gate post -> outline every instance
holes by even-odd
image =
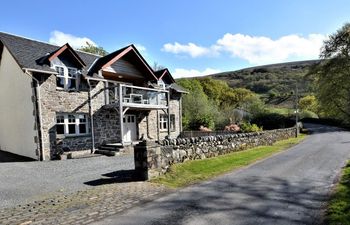
[[[161,166],[161,152],[160,145],[154,142],[148,141],[143,141],[138,144],[134,146],[134,158],[135,170],[137,177],[141,180],[148,180],[156,177],[160,175],[161,173],[160,164]]]

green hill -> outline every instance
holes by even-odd
[[[294,100],[294,92],[296,88],[296,80],[300,97],[312,92],[312,82],[311,78],[305,78],[305,75],[311,66],[320,62],[320,60],[310,60],[308,61],[301,61],[284,63],[260,66],[243,69],[235,71],[231,71],[210,75],[208,76],[214,79],[226,81],[230,87],[235,88],[239,87],[246,88],[259,94],[262,96],[266,103],[274,105],[286,106],[290,106]]]

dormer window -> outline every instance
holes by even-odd
[[[161,79],[157,81],[157,85],[163,89],[165,90],[165,84],[163,80]]]
[[[59,66],[55,66],[55,68],[58,74],[57,73],[56,81],[57,89],[70,90],[78,90],[78,71],[76,68]]]

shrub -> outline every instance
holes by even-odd
[[[253,124],[252,124],[245,122],[246,123],[242,123],[240,126],[242,132],[256,132],[264,130],[262,129],[264,128],[257,126],[259,125]]]
[[[319,118],[317,114],[311,111],[307,110],[304,110],[300,113],[300,117],[301,119],[306,118]]]
[[[294,119],[288,117],[277,113],[263,113],[265,114],[261,114],[254,117],[251,122],[256,124],[261,127],[262,127],[266,130],[278,129],[283,128],[293,127],[295,124],[295,123]]]

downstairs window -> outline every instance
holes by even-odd
[[[56,115],[56,134],[58,135],[73,136],[80,135],[84,135],[90,133],[89,127],[88,118],[87,114],[75,114],[61,113]]]

